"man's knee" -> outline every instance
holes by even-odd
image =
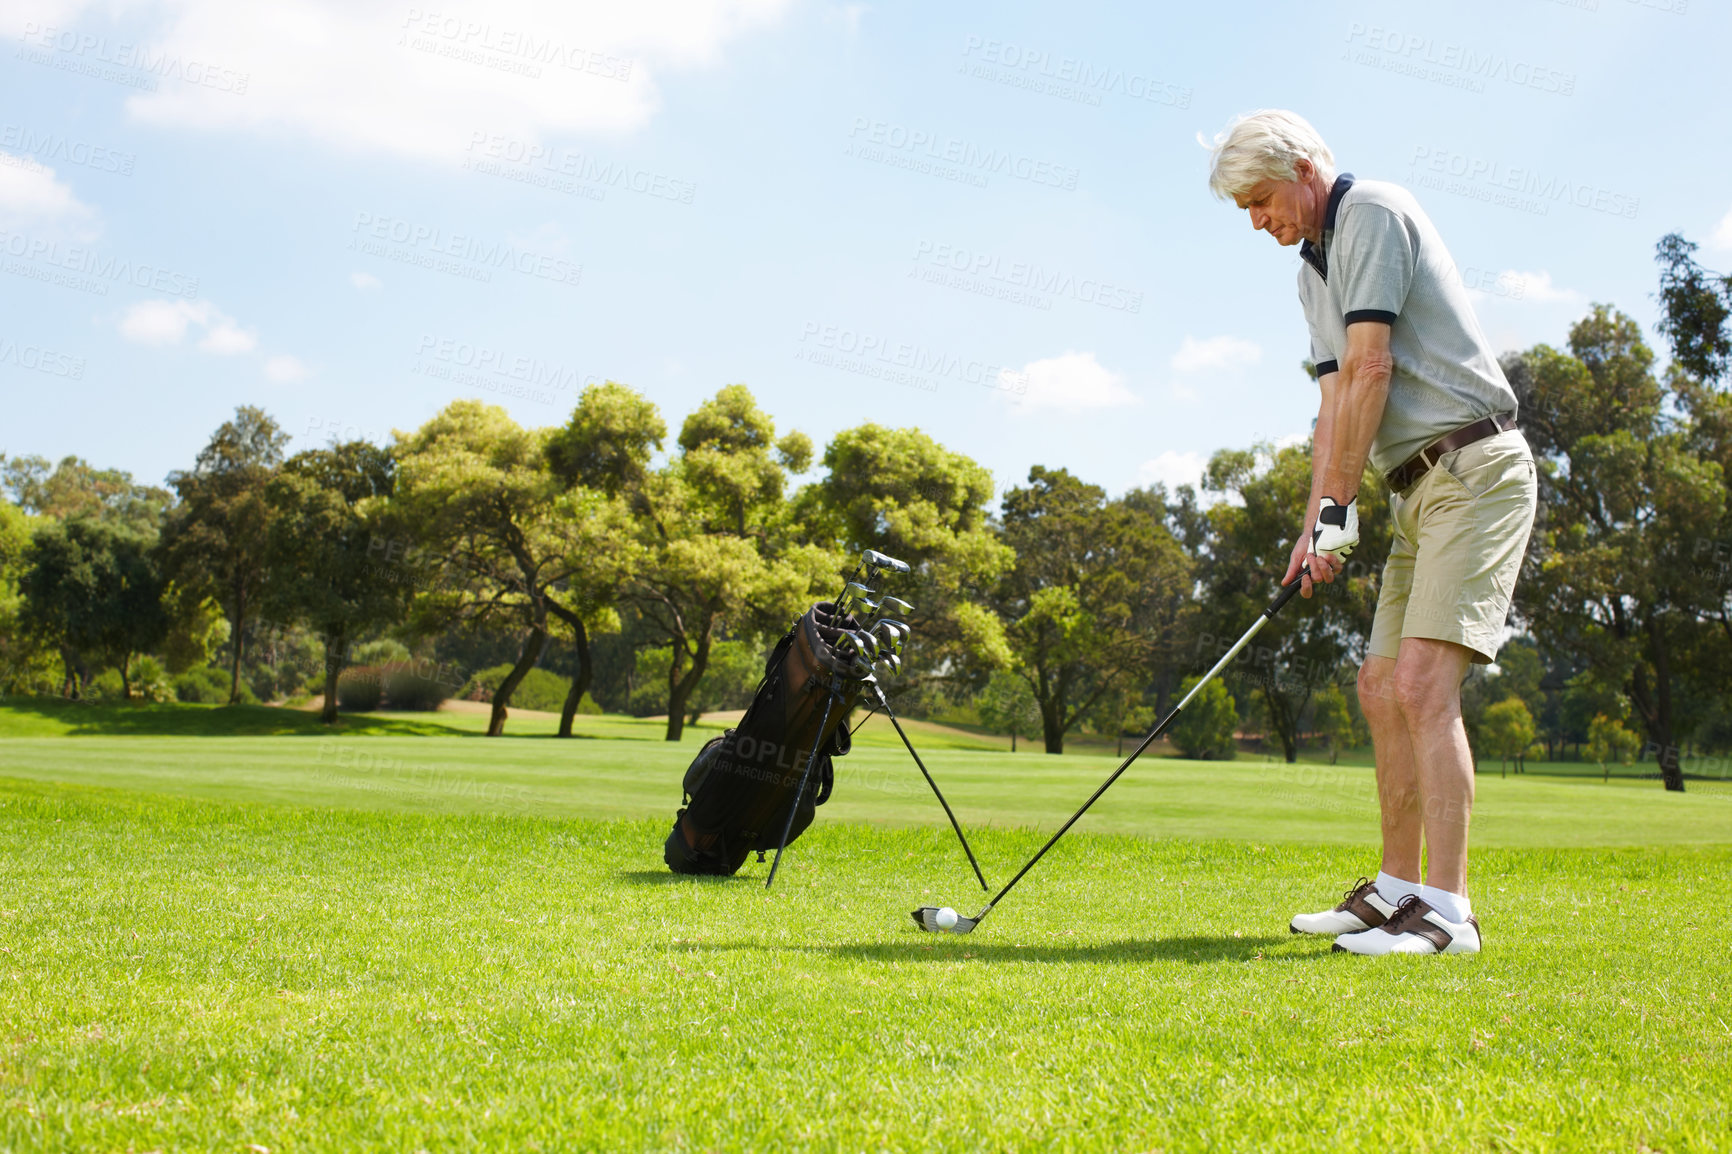
[[[1361,667],[1357,678],[1357,692],[1362,712],[1373,724],[1397,718],[1400,712],[1392,684],[1395,662],[1387,658],[1369,656]]]
[[[1459,712],[1459,678],[1452,675],[1452,671],[1433,663],[1398,660],[1389,679],[1391,697],[1402,715],[1411,721],[1448,717]]]

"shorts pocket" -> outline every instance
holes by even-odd
[[[1471,496],[1476,498],[1502,482],[1531,476],[1531,459],[1525,451],[1525,440],[1509,446],[1495,443],[1504,435],[1442,454],[1434,468],[1443,471]],[[1521,470],[1525,464],[1529,471]]]

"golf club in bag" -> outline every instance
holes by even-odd
[[[819,602],[801,616],[769,655],[762,680],[740,724],[704,745],[683,778],[684,804],[664,845],[664,861],[676,873],[732,876],[753,852],[777,851],[765,886],[772,884],[784,849],[814,821],[816,807],[828,801],[834,785],[833,759],[850,751],[848,718],[862,696],[870,694],[876,708],[890,709],[874,673],[899,668],[901,648],[910,631],[902,621],[883,618],[868,625],[858,616],[887,606],[904,616],[912,607],[895,597],[877,597],[869,585],[882,572],[908,573],[907,564],[868,549],[836,602]],[[892,713],[892,722],[948,816],[983,890],[988,888],[954,814]]]
[[[1087,800],[974,917],[965,917],[949,911],[956,919],[952,925],[941,925],[939,919],[940,907],[922,907],[912,911],[913,920],[923,931],[962,934],[971,932],[1087,811],[1150,746],[1163,735],[1178,715],[1203,687],[1215,678],[1283,607],[1299,592],[1306,570],[1302,569],[1301,574],[1285,587],[1238,640],[1194,686]]]

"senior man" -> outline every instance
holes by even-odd
[[[1314,429],[1309,507],[1284,577],[1312,597],[1314,579],[1332,583],[1358,539],[1357,496],[1367,459],[1388,483],[1394,535],[1357,691],[1372,734],[1382,821],[1382,864],[1375,877],[1352,886],[1335,908],[1292,918],[1292,932],[1337,935],[1333,949],[1359,954],[1478,952],[1482,937],[1466,886],[1466,854],[1474,790],[1473,765],[1460,712],[1460,686],[1470,664],[1494,661],[1537,506],[1532,454],[1516,424],[1517,401],[1477,320],[1454,262],[1413,195],[1400,186],[1336,173],[1332,154],[1313,127],[1291,111],[1263,110],[1239,118],[1215,141],[1210,190],[1248,212],[1251,224],[1285,246],[1300,245],[1299,295],[1309,329],[1321,401]]]

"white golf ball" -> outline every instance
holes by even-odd
[[[949,907],[942,907],[935,913],[935,922],[939,928],[946,930],[953,929],[957,924],[958,916],[955,910]]]

